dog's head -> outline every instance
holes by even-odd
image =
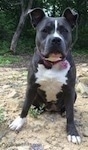
[[[33,27],[36,29],[36,45],[37,49],[46,60],[53,61],[60,61],[64,59],[66,57],[71,45],[72,41],[72,30],[76,24],[78,16],[78,14],[73,10],[69,8],[68,8],[64,11],[62,16],[60,17],[47,17],[42,9],[38,8],[35,8],[35,9],[29,11],[30,16]]]

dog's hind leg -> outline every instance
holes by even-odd
[[[40,95],[37,93],[36,98],[34,100],[32,105],[34,105],[36,110],[37,107],[38,110],[42,109],[42,112],[45,111],[45,103]]]
[[[75,96],[74,103],[75,103],[77,98],[77,94],[75,90]]]

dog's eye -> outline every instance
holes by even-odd
[[[42,32],[47,33],[48,31],[47,27],[46,29],[45,27],[42,31]]]
[[[59,29],[61,33],[68,33],[68,31],[65,27],[61,26],[60,25],[60,29]]]
[[[42,32],[48,34],[52,31],[51,30],[49,27],[47,27],[43,29]]]

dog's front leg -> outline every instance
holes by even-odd
[[[74,106],[75,93],[74,89],[71,89],[67,92],[66,93],[65,105],[66,111],[67,125],[67,132],[68,136],[67,137],[69,142],[72,142],[76,144],[78,143],[79,145],[81,141],[81,139],[75,126],[74,119],[74,108],[73,110]]]
[[[38,85],[36,84],[32,85],[34,86],[28,87],[27,86],[26,96],[23,107],[21,114],[21,115],[16,118],[9,126],[11,130],[19,131],[22,127],[26,121],[26,117],[28,113],[30,107],[33,102],[34,98],[35,99],[37,92]]]

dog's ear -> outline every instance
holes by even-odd
[[[39,8],[34,8],[36,9],[29,10],[28,13],[30,16],[31,21],[34,28],[36,28],[36,26],[40,23],[38,22],[42,22],[41,21],[45,16],[45,14],[43,10]]]
[[[70,8],[66,8],[63,14],[63,15],[69,23],[72,28],[74,28],[75,24],[76,25],[78,18],[78,13],[74,10]]]

